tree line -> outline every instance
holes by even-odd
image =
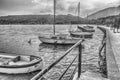
[[[21,15],[17,16],[8,16],[0,17],[0,24],[53,24],[53,15]],[[79,19],[79,20],[78,22],[78,17],[76,16],[74,16],[69,14],[67,15],[57,15],[56,18],[56,22],[54,23],[59,24],[89,24],[87,23],[91,24],[95,24],[96,22],[96,20],[89,20],[82,18]]]
[[[83,18],[79,18],[79,22],[78,19],[78,17],[76,16],[74,16],[70,14],[66,15],[57,15],[56,18],[56,22],[54,23],[59,24],[101,24],[109,26],[109,25],[118,24],[120,23],[119,21],[120,17],[120,15],[114,16],[110,16],[102,18],[101,18],[94,20],[95,19],[90,20]],[[0,17],[0,24],[53,24],[53,15],[18,15],[14,16],[6,16]]]
[[[118,31],[120,27],[120,14],[116,16],[110,16],[98,19],[98,22],[102,24],[107,25],[108,27],[112,27],[110,28],[114,31],[112,32],[118,32]]]

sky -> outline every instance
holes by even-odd
[[[0,0],[0,16],[13,15],[30,15],[28,14],[32,15],[47,14],[53,14],[53,0]],[[56,12],[58,14],[69,14],[78,15],[76,14],[76,10],[78,3],[79,1],[80,3],[80,7],[81,5],[80,12],[80,16],[83,17],[87,16],[88,13],[88,15],[90,14],[103,9],[109,7],[114,7],[120,5],[120,0],[56,0],[56,9],[57,7]]]

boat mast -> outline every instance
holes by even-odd
[[[79,22],[80,18],[79,20],[80,12],[80,1],[78,4],[78,24],[79,26]]]
[[[88,12],[87,14],[87,27],[89,22],[88,17]]]
[[[55,36],[55,27],[56,19],[55,21],[56,13],[56,0],[54,0],[53,4],[54,4],[53,8],[54,12],[54,16],[53,29],[53,33]]]

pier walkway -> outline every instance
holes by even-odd
[[[113,31],[109,31],[111,30],[107,28],[106,31],[107,29],[107,34],[106,49],[106,55],[107,69],[108,78],[111,80],[120,80],[120,33],[113,33]]]
[[[102,45],[104,42],[104,38],[105,40],[105,44],[106,44],[105,48],[103,48],[105,51],[105,55],[104,53],[105,57],[105,65],[103,66],[106,66],[107,77],[106,75],[107,78],[97,77],[99,76],[92,76],[97,74],[93,73],[95,74],[90,73],[89,76],[87,73],[87,75],[85,74],[81,75],[80,79],[77,79],[77,75],[79,74],[75,74],[74,79],[72,80],[120,80],[120,33],[113,33],[113,31],[112,31],[108,28],[103,27],[99,27],[99,30],[100,28],[102,32],[103,31],[106,36],[107,37],[103,38],[103,40]],[[101,49],[102,51],[102,46]],[[104,60],[103,63],[104,64]]]

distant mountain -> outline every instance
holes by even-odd
[[[9,16],[1,16],[0,19],[0,24],[52,24],[53,22],[53,15],[11,15]],[[68,24],[73,23],[74,24],[78,23],[78,19],[77,16],[74,16],[70,14],[66,15],[57,15],[56,18],[56,24]],[[82,18],[81,17],[79,23],[84,23],[85,20]]]
[[[88,16],[88,19],[96,19],[104,17],[112,16],[120,14],[120,5],[117,7],[110,7],[99,11],[92,14]]]
[[[99,19],[97,19],[97,22],[101,24],[114,24],[114,23],[117,23],[118,24],[117,22],[118,21],[120,25],[120,14],[119,15],[109,16],[108,17],[99,18]],[[117,21],[116,20],[117,20]]]

